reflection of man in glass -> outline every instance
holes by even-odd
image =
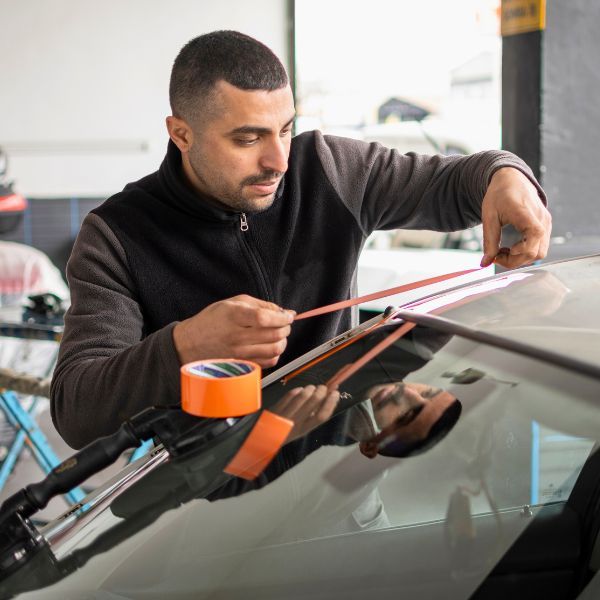
[[[391,383],[376,385],[368,390],[367,395],[371,401],[378,428],[383,429],[399,419],[414,415],[418,414],[427,401],[441,392],[441,390],[425,384],[415,383],[406,383],[401,381]]]
[[[364,400],[370,401],[373,413],[373,427],[355,427],[352,434],[360,443],[361,453],[373,459],[377,453],[388,456],[403,457],[424,449],[443,438],[455,424],[461,412],[460,402],[450,393],[427,384],[398,381],[373,385],[365,393]],[[339,392],[328,390],[325,385],[309,385],[292,389],[275,407],[277,413],[294,421],[295,425],[290,435],[289,442],[301,438],[330,418],[336,406]]]
[[[405,377],[419,369],[436,354],[452,337],[444,333],[419,327],[384,350],[339,386],[339,390],[325,385],[337,372],[358,360],[394,330],[400,323],[390,323],[380,328],[293,376],[291,380],[296,386],[289,391],[282,379],[263,389],[263,403],[266,408],[293,421],[295,425],[287,441],[297,445],[298,459],[322,445],[346,445],[366,440],[375,435],[393,420],[391,414],[400,417],[410,405],[421,406],[436,395],[436,390],[425,384],[404,382]],[[309,432],[313,432],[308,439],[302,440]]]
[[[449,392],[421,383],[397,382],[373,386],[366,392],[372,406],[375,422],[380,432],[360,443],[361,453],[373,459],[378,453],[386,456],[403,457],[422,450],[436,443],[450,431],[460,415],[461,409],[460,402]]]

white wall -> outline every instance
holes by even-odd
[[[9,176],[16,181],[16,190],[31,197],[107,196],[121,189],[127,183],[155,170],[163,159],[167,140],[164,119],[169,113],[168,86],[171,65],[180,48],[190,39],[202,33],[217,29],[236,29],[264,41],[288,66],[286,18],[286,1],[277,0],[0,0],[0,143],[10,155]]]

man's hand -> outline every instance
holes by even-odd
[[[515,268],[545,257],[548,250],[551,227],[551,216],[541,200],[535,187],[524,174],[517,169],[506,167],[495,172],[491,179],[482,204],[482,214],[484,253],[481,266],[486,267],[494,262],[506,268]],[[501,230],[504,225],[512,225],[521,235],[521,241],[508,248],[500,248]]]
[[[302,437],[330,419],[339,401],[340,395],[337,390],[330,390],[324,385],[309,385],[290,390],[271,410],[273,412],[294,422],[294,426],[287,439],[286,443]]]
[[[182,364],[197,360],[212,358],[235,358],[255,361],[263,368],[275,366],[286,347],[295,312],[283,309],[274,304],[245,295],[241,295],[211,304],[192,317],[177,324],[173,330],[173,338],[175,347]]]

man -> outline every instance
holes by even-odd
[[[485,266],[495,261],[510,268],[545,256],[551,223],[542,191],[527,166],[510,153],[490,152],[464,157],[402,155],[381,146],[309,132],[290,139],[295,107],[286,71],[268,47],[238,32],[220,31],[198,37],[187,44],[175,60],[170,83],[171,116],[165,119],[170,138],[166,158],[157,172],[127,186],[86,217],[67,268],[72,298],[52,387],[52,414],[56,428],[74,448],[115,430],[122,421],[150,405],[175,403],[179,398],[179,365],[202,358],[233,357],[255,360],[265,369],[283,364],[352,325],[349,310],[292,324],[295,313],[350,297],[354,291],[357,259],[366,238],[374,229],[423,228],[450,231],[468,227],[484,219]],[[501,226],[511,223],[522,233],[522,240],[498,258]],[[324,386],[303,396],[318,396],[317,406],[333,403]]]

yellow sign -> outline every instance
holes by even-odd
[[[507,36],[546,29],[546,0],[502,0],[501,5],[501,36]]]

